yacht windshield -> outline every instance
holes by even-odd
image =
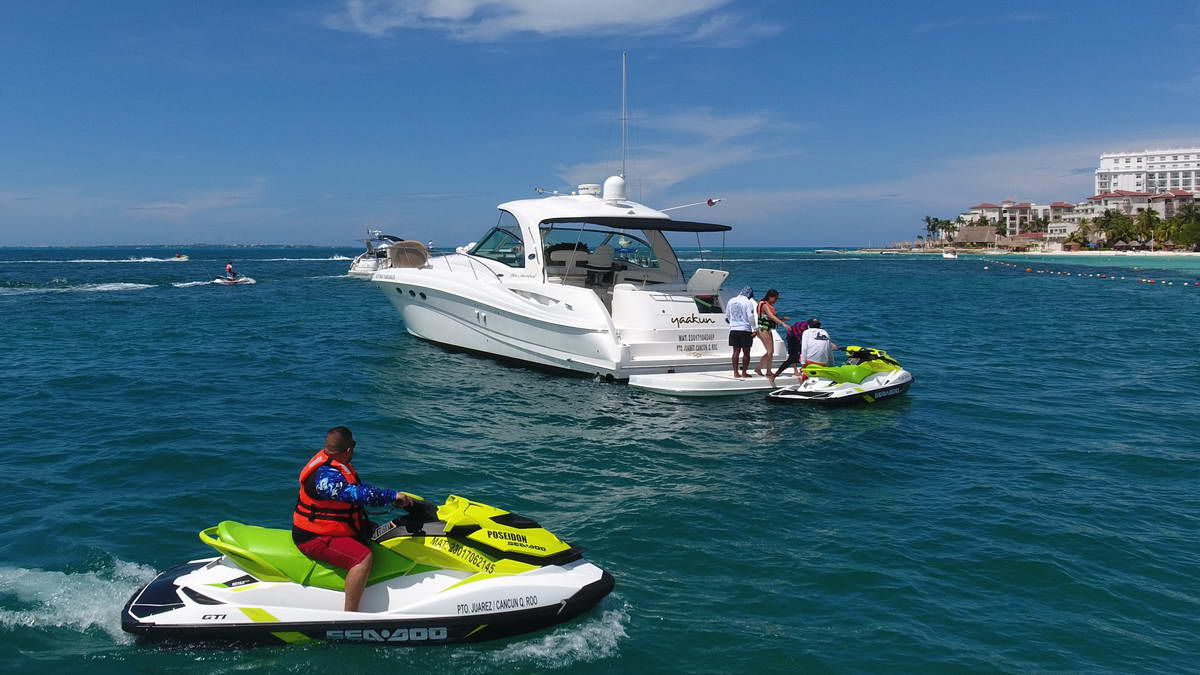
[[[471,255],[490,259],[500,262],[510,267],[521,268],[525,266],[524,246],[519,231],[515,226],[501,226],[492,229],[471,251]]]
[[[543,225],[541,232],[547,260],[554,261],[550,254],[556,251],[567,251],[574,250],[584,254],[594,253],[599,246],[610,246],[613,251],[613,260],[641,268],[657,268],[659,264],[651,246],[641,238],[626,233],[578,228],[561,228]]]

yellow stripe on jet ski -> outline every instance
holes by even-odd
[[[464,639],[473,635],[488,626],[488,624],[482,624],[473,630],[464,637]]]
[[[278,622],[279,620],[267,611],[260,608],[239,608],[248,618],[255,622]]]
[[[485,579],[496,578],[497,575],[484,572],[479,572],[460,581],[442,590],[441,592],[445,592],[472,582],[484,580]]]
[[[299,632],[288,632],[272,632],[273,635],[287,643],[294,644],[310,641],[313,639]]]

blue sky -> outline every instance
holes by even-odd
[[[354,245],[368,226],[450,247],[473,240],[495,221],[496,203],[603,179],[618,169],[619,52],[629,51],[631,112],[630,193],[653,207],[666,207],[720,195],[720,206],[676,211],[677,217],[731,223],[730,245],[861,245],[916,237],[924,214],[948,217],[981,200],[1079,200],[1089,195],[1099,152],[1200,143],[1200,2],[923,3],[708,0],[611,0],[594,3],[541,0],[385,0],[192,3],[114,1],[7,3],[0,34],[0,246],[204,242]]]

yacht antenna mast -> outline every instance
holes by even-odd
[[[627,52],[622,51],[621,101],[621,136],[622,164],[620,174],[621,179],[626,177],[626,169],[628,138],[627,92]]]

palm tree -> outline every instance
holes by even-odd
[[[1175,243],[1185,247],[1195,248],[1200,242],[1200,208],[1193,202],[1184,205],[1178,209],[1172,219],[1175,223]]]
[[[1152,209],[1146,209],[1138,214],[1134,221],[1133,234],[1140,242],[1154,237],[1156,231],[1162,222],[1156,211]]]
[[[926,242],[928,242],[936,236],[938,219],[930,216],[925,216],[923,220],[925,221]]]
[[[948,220],[942,220],[940,223],[942,231],[945,233],[947,241],[952,242],[959,229],[959,224],[961,221],[961,217],[954,221]]]

